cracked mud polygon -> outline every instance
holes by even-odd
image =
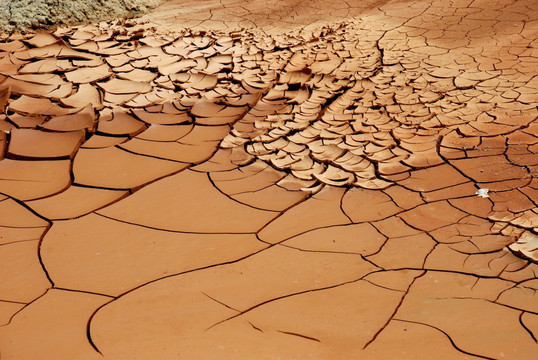
[[[536,359],[538,351],[538,8],[535,0],[467,1],[326,1],[167,1],[142,18],[2,35],[0,43],[0,297],[0,359],[6,359],[486,359]]]

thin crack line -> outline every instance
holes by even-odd
[[[350,284],[355,283],[362,280],[366,276],[370,274],[370,272],[360,278],[320,288],[310,289],[305,290],[297,292],[291,294],[287,294],[270,299],[254,305],[247,309],[242,311],[238,314],[232,316],[217,322],[206,329],[207,331],[225,322],[229,321],[233,319],[241,316],[257,308],[270,303],[287,298],[296,296],[308,293],[322,291],[331,289]]]
[[[207,266],[189,270],[178,273],[172,274],[167,275],[156,279],[151,280],[145,283],[139,285],[119,295],[110,301],[98,307],[91,315],[88,320],[87,325],[87,338],[90,344],[96,351],[100,353],[99,349],[93,341],[91,334],[91,323],[94,318],[100,310],[112,303],[129,294],[139,289],[149,285],[166,279],[183,275],[195,272],[218,267],[232,264],[236,263],[253,256],[269,248],[269,246],[246,255],[234,260],[229,261],[216,264],[212,264]]]
[[[202,294],[209,298],[210,299],[222,305],[227,308],[232,310],[238,313],[241,311],[239,310],[238,310],[218,300],[213,297],[212,297],[206,293],[202,291]]]
[[[319,339],[301,334],[296,333],[292,332],[284,331],[280,330],[276,330],[279,332],[284,334],[298,337],[313,341],[317,342],[321,342]]]
[[[522,311],[519,317],[518,316],[519,322],[520,324],[523,328],[531,337],[534,341],[534,342],[538,344],[538,340],[534,334],[525,324],[523,320],[523,316],[525,313],[525,311]]]
[[[428,272],[424,270],[423,270],[422,274],[416,276],[407,288],[407,289],[402,297],[401,297],[399,302],[395,309],[383,326],[379,329],[369,341],[363,346],[363,350],[364,350],[372,343],[376,340],[376,339],[386,327],[387,327],[394,317],[403,303],[411,288],[415,281],[423,276]]]
[[[207,176],[207,177],[212,186],[220,193],[230,200],[234,202],[251,208],[257,210],[267,212],[272,212],[280,215],[280,211],[276,210],[270,210],[261,208],[245,203],[233,198],[232,195],[229,195],[223,191],[214,183],[212,178],[211,177],[209,172],[208,171]]]
[[[453,347],[458,351],[465,354],[483,359],[492,360],[497,360],[497,359],[472,353],[464,350],[457,346],[451,337],[444,331],[439,328],[429,324],[415,321],[394,318],[393,321],[397,321],[406,323],[410,323],[414,324],[421,325],[432,328],[439,331],[447,337]]]
[[[140,224],[116,218],[109,216],[96,212],[94,214],[110,220],[138,227],[159,231],[172,233],[185,234],[207,235],[212,234],[212,235],[216,234],[221,235],[256,235],[252,232],[223,232],[207,233],[203,232],[183,231],[178,230],[164,229],[147,225]]]

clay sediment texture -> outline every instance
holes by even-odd
[[[4,359],[535,359],[538,352],[538,9],[536,1],[433,1],[363,1],[357,7],[342,1],[283,2],[169,1],[141,20],[113,21],[37,33],[4,35],[0,44],[0,311],[0,356]]]

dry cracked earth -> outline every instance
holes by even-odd
[[[2,36],[0,44],[0,319],[0,359],[324,359],[537,359],[538,351],[538,4],[535,0],[373,1],[357,4],[347,1],[221,1],[168,1],[141,20],[119,21]]]

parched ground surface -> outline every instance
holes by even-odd
[[[0,221],[0,359],[291,359],[535,359],[538,352],[538,45],[538,7],[536,1],[371,1],[356,7],[346,1],[168,1],[142,21],[102,23],[33,34],[4,36],[0,44]]]

